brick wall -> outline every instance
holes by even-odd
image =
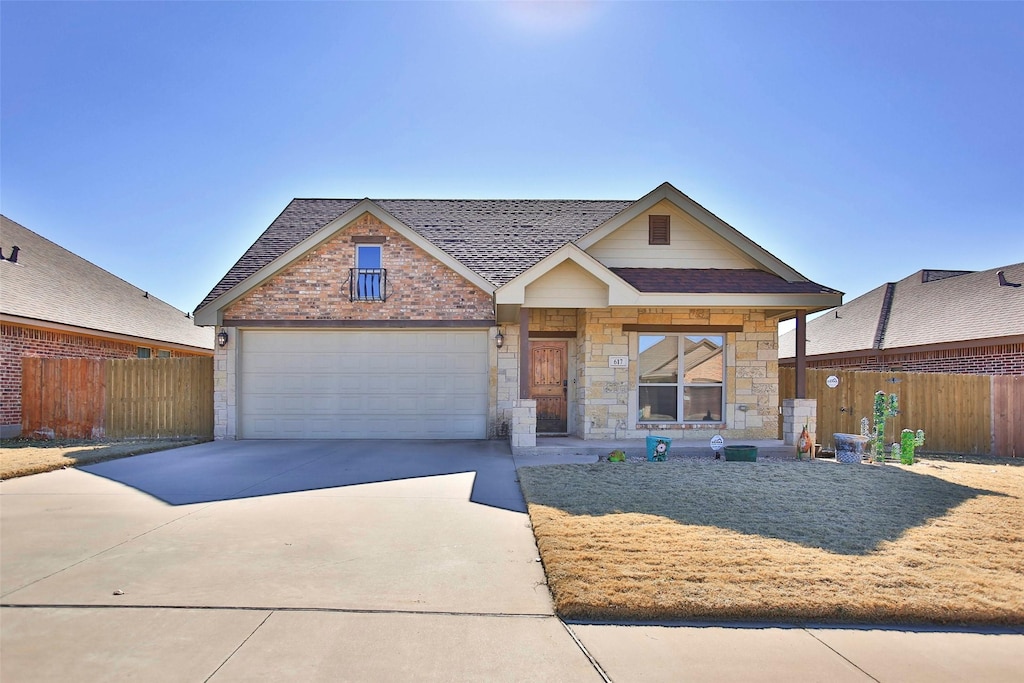
[[[808,359],[807,368],[833,368],[849,370],[928,372],[951,374],[1018,375],[1024,374],[1024,343],[1017,343],[905,353],[887,353],[884,357],[876,355],[834,359]],[[784,365],[791,366],[795,363],[793,359],[787,359]]]
[[[403,237],[371,214],[366,213],[341,233],[318,247],[267,282],[253,290],[225,310],[224,318],[232,320],[494,320],[491,295],[483,291]],[[387,300],[383,302],[350,301],[348,285],[349,271],[355,264],[356,245],[352,241],[353,236],[383,237],[387,240],[382,246],[382,264],[387,272]]]

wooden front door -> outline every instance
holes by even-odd
[[[537,433],[567,433],[567,405],[568,375],[567,371],[568,341],[532,341],[530,345],[530,398],[536,400]]]

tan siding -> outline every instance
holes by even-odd
[[[526,287],[525,301],[524,305],[531,308],[586,307],[604,307],[608,305],[608,287],[574,263],[565,261]]]
[[[677,208],[673,203],[663,200],[647,212],[630,221],[614,232],[590,247],[587,252],[607,267],[728,268],[760,268],[758,264],[691,216]],[[669,215],[671,219],[671,243],[667,245],[648,245],[648,217],[652,215]]]

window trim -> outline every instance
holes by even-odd
[[[715,334],[703,334],[699,332],[681,333],[651,333],[637,332],[637,358],[635,378],[636,391],[633,409],[636,410],[636,423],[642,425],[716,425],[725,423],[727,398],[726,381],[727,335],[723,333]],[[721,341],[722,373],[720,381],[708,383],[704,382],[697,383],[685,381],[685,341],[686,337],[718,337]],[[682,373],[677,367],[676,383],[661,382],[643,382],[641,376],[642,370],[640,360],[643,337],[675,338],[677,345],[677,359],[683,363]],[[692,387],[716,387],[721,389],[720,418],[709,420],[685,420],[685,399],[686,389]],[[640,399],[641,387],[676,387],[676,420],[660,420],[644,419]]]
[[[356,244],[355,267],[358,269],[379,269],[383,268],[383,252],[382,245],[378,244]],[[361,259],[360,254],[365,250],[369,251],[371,250],[376,251],[377,255],[376,261],[377,265],[371,266],[364,266],[360,264]]]

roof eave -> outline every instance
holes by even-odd
[[[83,335],[91,337],[121,341],[132,343],[138,345],[152,345],[170,349],[187,351],[212,355],[214,348],[212,334],[209,346],[202,346],[153,337],[142,337],[115,332],[38,319],[30,318],[0,312],[0,321],[14,325]]]

